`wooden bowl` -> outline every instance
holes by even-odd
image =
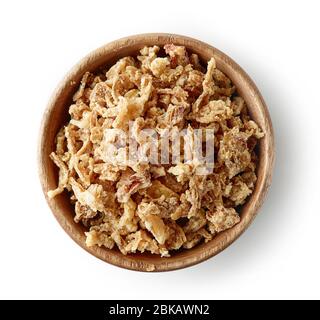
[[[111,264],[124,268],[141,271],[167,271],[190,266],[205,260],[215,255],[227,247],[240,236],[253,220],[262,204],[271,181],[274,162],[274,139],[272,125],[267,108],[256,86],[246,73],[229,57],[217,49],[203,42],[184,36],[169,34],[142,34],[116,40],[93,51],[72,68],[58,86],[51,98],[43,117],[40,133],[39,150],[39,175],[45,197],[54,215],[62,227],[77,244],[95,256]],[[53,189],[57,186],[58,174],[57,169],[49,157],[55,146],[55,137],[58,131],[68,120],[68,110],[73,94],[78,87],[80,81],[85,71],[93,71],[102,66],[110,66],[120,58],[129,55],[136,55],[141,47],[155,45],[162,46],[168,43],[172,43],[185,46],[189,52],[197,53],[202,60],[207,61],[213,56],[216,60],[217,68],[226,74],[234,83],[239,94],[245,99],[252,117],[265,133],[265,137],[259,142],[259,164],[257,170],[257,182],[253,193],[241,210],[241,222],[230,229],[218,234],[212,241],[197,246],[189,250],[175,252],[170,258],[161,258],[155,255],[147,254],[122,255],[118,250],[111,250],[97,246],[88,248],[85,243],[84,227],[74,222],[74,209],[66,192],[52,199],[47,198],[47,191]]]

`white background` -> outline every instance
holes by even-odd
[[[319,96],[320,46],[319,41],[320,21],[317,1],[164,1],[0,1],[0,131],[1,136],[0,179],[0,298],[32,298],[165,299],[201,299],[320,298],[320,251],[319,168],[320,158],[319,145],[320,100]],[[214,45],[235,59],[252,77],[261,91],[269,107],[276,135],[277,158],[272,187],[265,203],[256,220],[240,239],[219,255],[194,267],[174,272],[149,274],[123,270],[98,260],[77,246],[63,231],[53,217],[42,194],[37,173],[36,152],[39,126],[43,112],[49,97],[59,80],[78,60],[95,48],[120,37],[144,32],[168,32],[191,36]]]

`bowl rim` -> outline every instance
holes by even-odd
[[[50,98],[43,115],[39,133],[38,146],[38,172],[42,189],[47,202],[53,214],[58,222],[68,235],[79,245],[88,252],[100,259],[113,265],[126,269],[138,271],[157,272],[170,271],[192,266],[208,259],[219,253],[233,243],[248,227],[254,219],[257,214],[260,207],[264,201],[265,197],[271,183],[275,158],[274,135],[271,119],[266,105],[256,85],[246,72],[233,60],[227,55],[218,49],[206,43],[193,38],[177,34],[161,33],[146,33],[127,36],[108,43],[92,51],[71,68],[57,86]],[[119,255],[116,251],[97,247],[87,247],[81,237],[75,233],[71,226],[67,224],[64,218],[63,212],[58,212],[54,204],[55,199],[49,199],[47,195],[48,187],[48,181],[44,164],[44,159],[45,131],[50,122],[50,115],[56,104],[59,96],[64,89],[67,83],[71,82],[74,74],[84,71],[86,65],[96,58],[111,52],[131,46],[138,41],[142,42],[150,43],[154,40],[156,46],[159,39],[165,43],[175,43],[179,44],[183,43],[188,49],[188,45],[197,46],[201,46],[210,52],[216,59],[218,58],[240,75],[246,89],[250,90],[250,94],[254,94],[254,101],[263,115],[267,131],[267,137],[262,139],[265,140],[264,163],[262,168],[258,177],[261,181],[259,188],[255,185],[254,193],[256,193],[255,202],[251,204],[251,212],[246,220],[232,228],[227,230],[216,236],[221,238],[221,244],[213,248],[208,247],[202,252],[198,250],[196,256],[188,255],[173,259],[174,255],[170,258],[161,258],[161,262],[155,264],[149,260],[143,260],[143,255]],[[194,251],[198,246],[185,251]]]

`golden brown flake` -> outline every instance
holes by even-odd
[[[253,191],[257,177],[255,173],[258,158],[254,147],[264,134],[257,124],[250,117],[244,99],[238,95],[232,82],[224,73],[217,69],[214,57],[209,60],[206,69],[195,53],[189,54],[185,47],[167,43],[162,49],[157,46],[141,48],[138,57],[125,57],[119,60],[105,73],[85,73],[69,107],[70,120],[57,134],[55,151],[49,155],[59,170],[58,188],[48,191],[49,199],[57,196],[65,190],[70,193],[70,201],[75,207],[75,223],[82,223],[86,229],[86,246],[103,246],[109,249],[116,247],[124,254],[148,252],[168,257],[173,250],[189,249],[203,242],[210,241],[216,234],[232,227],[240,221],[238,206],[244,204]],[[180,148],[181,159],[177,162],[172,160],[172,148],[167,163],[147,163],[146,156],[152,149],[162,147],[143,134],[145,128],[155,129],[160,138],[170,130],[177,138],[181,129],[187,129],[186,139],[188,143]],[[214,129],[215,158],[213,172],[200,175],[196,173],[200,162],[193,152],[194,141],[193,137],[194,129]],[[121,129],[130,134],[129,140],[135,141],[141,152],[136,163],[126,160],[129,153],[128,141],[105,131],[112,128]],[[117,149],[112,155],[106,153],[111,143],[116,144]],[[155,270],[155,265],[149,264],[147,271]],[[107,160],[106,154],[114,160],[110,164]],[[129,121],[134,121],[130,128]],[[193,156],[191,161],[187,156]]]

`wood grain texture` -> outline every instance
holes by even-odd
[[[70,70],[54,92],[49,102],[43,117],[40,133],[38,152],[39,175],[45,197],[53,213],[60,224],[76,243],[95,256],[107,262],[120,267],[140,271],[166,271],[178,269],[194,265],[215,255],[227,247],[241,235],[253,220],[263,202],[271,181],[274,163],[274,137],[271,120],[266,106],[261,95],[253,82],[245,72],[229,57],[217,49],[205,43],[188,37],[171,34],[142,34],[124,38],[110,43],[97,49],[89,54]],[[87,248],[85,242],[84,227],[74,222],[74,209],[66,192],[52,199],[47,198],[47,192],[57,186],[58,174],[57,169],[49,157],[55,146],[55,137],[58,131],[68,120],[68,107],[85,71],[93,71],[102,66],[110,66],[120,58],[129,55],[136,55],[143,46],[151,46],[155,45],[162,46],[168,43],[172,43],[185,46],[189,52],[197,53],[202,60],[207,61],[213,56],[216,60],[217,68],[226,74],[234,83],[239,93],[245,100],[252,118],[262,129],[265,133],[265,137],[259,141],[259,163],[257,171],[258,177],[254,191],[250,198],[243,207],[241,213],[241,222],[234,227],[219,234],[210,242],[199,245],[192,249],[178,252],[167,258],[161,258],[155,255],[147,254],[137,254],[124,256],[117,250],[95,247]]]

